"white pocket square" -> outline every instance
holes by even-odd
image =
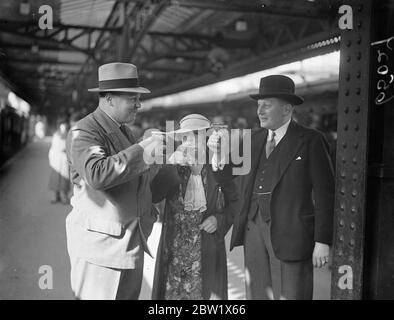
[[[299,155],[296,159],[297,160],[301,160],[302,159]]]

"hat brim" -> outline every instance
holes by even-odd
[[[201,127],[192,129],[185,129],[187,128],[179,129],[174,131],[164,132],[161,134],[168,134],[166,135],[173,134],[180,134],[187,133],[195,131],[201,131],[206,130],[211,128],[211,126],[207,126],[205,127]]]
[[[103,90],[99,88],[93,88],[87,90],[90,92],[121,92],[140,93],[150,93],[152,92],[148,89],[143,87],[138,87],[134,88],[121,88],[107,89]]]
[[[291,94],[276,93],[266,94],[262,94],[256,93],[258,94],[253,94],[249,95],[252,99],[257,100],[265,98],[280,98],[284,100],[288,101],[294,105],[299,105],[303,103],[304,101],[304,99],[299,96]]]

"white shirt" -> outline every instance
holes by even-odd
[[[207,208],[207,203],[203,184],[201,175],[195,175],[191,174],[188,182],[185,194],[184,201],[184,209],[187,211],[198,210],[203,213]]]
[[[270,141],[272,137],[273,132],[275,132],[275,138],[274,136],[275,144],[275,145],[279,145],[278,144],[284,136],[286,133],[289,125],[291,121],[291,119],[283,125],[277,129],[273,131],[274,130],[268,130],[268,134],[267,141]]]

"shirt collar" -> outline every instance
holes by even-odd
[[[273,132],[275,132],[275,140],[276,144],[278,144],[282,138],[283,138],[287,131],[289,125],[291,121],[291,119],[288,121],[283,125],[277,129],[273,131],[271,130],[269,130],[268,135],[268,139],[269,141],[272,137]]]

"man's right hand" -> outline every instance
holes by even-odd
[[[164,136],[156,135],[151,135],[153,136],[147,138],[143,140],[138,143],[144,150],[145,155],[149,157],[156,158],[161,157],[159,156],[164,156],[165,148],[165,138]],[[149,162],[151,164],[152,164],[150,160]]]

